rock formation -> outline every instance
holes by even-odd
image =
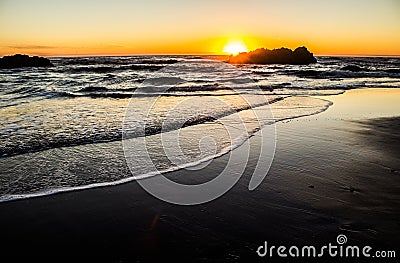
[[[240,53],[235,56],[230,56],[228,62],[234,64],[284,64],[303,65],[307,64],[316,63],[317,61],[311,52],[308,51],[306,47],[298,47],[293,51],[287,48],[282,48],[270,50],[264,48],[260,48],[253,51]]]
[[[42,57],[35,56],[31,57],[27,55],[15,54],[17,55],[9,56],[5,56],[2,58],[0,58],[0,69],[20,68],[23,67],[46,67],[53,66],[49,59]]]

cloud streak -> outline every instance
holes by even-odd
[[[8,48],[19,49],[53,49],[58,47],[53,46],[37,45],[17,45],[15,46],[7,46]]]

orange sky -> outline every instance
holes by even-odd
[[[204,0],[200,1],[180,0],[165,1],[161,0],[132,1],[124,0],[107,1],[101,0],[0,0],[0,55],[19,53],[48,56],[69,55],[186,54],[221,54],[224,47],[230,40],[239,40],[244,42],[250,50],[260,47],[275,48],[283,46],[291,48],[304,45],[317,55],[400,55],[400,0],[343,0],[331,1],[305,0],[301,1],[291,0],[272,1],[266,0],[251,0],[245,1],[229,0]]]

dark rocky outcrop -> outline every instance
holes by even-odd
[[[298,47],[293,51],[287,48],[282,48],[270,50],[269,49],[261,48],[255,50],[247,53],[246,52],[240,53],[235,56],[230,56],[228,62],[234,64],[284,64],[303,65],[307,64],[316,63],[317,61],[311,52],[308,51],[306,47]]]
[[[46,67],[53,66],[49,59],[42,57],[35,56],[31,57],[27,55],[15,54],[17,55],[9,56],[5,56],[2,58],[0,58],[0,69],[20,68],[23,67]]]

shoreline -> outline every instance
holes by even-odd
[[[57,260],[94,260],[112,262],[163,260],[167,258],[200,262],[211,260],[219,262],[254,261],[265,261],[265,258],[258,258],[254,251],[266,240],[273,245],[323,245],[335,241],[338,234],[347,234],[348,244],[370,245],[374,248],[397,249],[396,245],[399,241],[399,190],[398,165],[400,158],[395,148],[400,139],[396,134],[400,121],[398,106],[393,106],[385,99],[391,97],[398,102],[400,95],[400,89],[390,91],[369,89],[345,92],[334,97],[334,104],[328,110],[318,114],[277,123],[278,140],[276,154],[270,172],[259,187],[253,191],[248,191],[249,176],[254,169],[254,158],[259,151],[260,136],[256,134],[250,138],[251,148],[250,157],[243,176],[228,193],[209,203],[188,207],[167,204],[148,194],[134,181],[110,187],[102,187],[0,203],[2,243],[6,258],[15,260],[20,258],[50,260],[57,256]],[[216,159],[204,170],[191,171],[180,170],[167,174],[172,179],[194,182],[211,177],[223,169],[227,154]],[[354,98],[366,99],[371,96],[381,111],[370,110],[375,105],[354,105]],[[27,254],[12,254],[15,244]],[[392,111],[397,113],[397,117],[389,117]]]
[[[137,176],[131,176],[114,181],[94,183],[85,185],[74,186],[63,188],[57,188],[36,192],[35,193],[10,195],[5,198],[0,199],[0,203],[11,202],[27,199],[44,197],[54,195],[78,191],[82,191],[90,189],[116,186],[129,183],[133,181],[154,176],[158,176],[179,171],[179,170],[199,165],[200,164],[189,164],[185,165],[185,168],[180,168],[172,167],[158,174],[145,174]],[[292,97],[316,98],[329,103],[320,110],[309,114],[300,115],[293,117],[279,119],[274,123],[286,122],[301,118],[306,118],[312,116],[319,115],[327,111],[333,104],[332,100],[336,97],[344,94],[350,91],[365,90],[367,89],[374,90],[374,88],[362,88],[358,89],[345,90],[341,94],[317,96],[312,95],[310,96],[291,96],[280,99],[274,99],[270,105],[276,102]],[[233,150],[237,149],[244,143],[259,132],[258,130],[255,134],[250,134],[250,136],[239,145],[234,145],[232,149],[222,151],[211,158],[212,159],[219,158],[224,155],[228,154]],[[119,142],[119,140],[111,141],[77,145],[59,147],[58,149],[62,149],[66,147],[73,147],[97,144],[106,144],[115,142]],[[380,88],[377,90],[391,90],[396,88]],[[52,149],[46,149],[38,152],[45,152]],[[13,157],[12,155],[7,157]],[[25,153],[21,155],[28,154]]]
[[[0,198],[0,204],[6,202],[10,202],[27,199],[36,198],[71,192],[87,190],[94,188],[111,187],[132,182],[133,181],[151,177],[169,174],[187,168],[193,167],[225,155],[238,148],[248,141],[252,137],[256,135],[259,131],[253,132],[244,138],[239,143],[223,149],[213,156],[207,157],[203,160],[185,164],[183,167],[171,167],[158,173],[154,173],[152,172],[139,175],[131,175],[128,177],[119,179],[115,181],[99,182],[77,186],[61,187],[25,194],[12,194]],[[29,158],[29,155],[38,153],[42,155],[46,155],[48,151],[56,150],[60,150],[77,147],[94,146],[97,144],[101,144],[103,148],[106,148],[108,144],[113,144],[118,143],[122,140],[113,140],[115,141],[110,141],[84,144],[78,145],[65,146],[43,150],[36,152],[31,152],[18,155],[11,155],[4,158],[26,156]],[[323,96],[316,99],[327,103],[318,110],[310,113],[305,113],[290,117],[286,117],[275,120],[274,125],[277,123],[286,121],[320,114],[328,109],[332,106],[332,102],[326,99]],[[281,102],[285,103],[285,100],[289,100],[292,98],[310,98],[312,99],[316,96],[289,96],[281,98],[274,98],[268,103],[268,107],[274,107],[276,102]],[[237,112],[240,113],[247,110],[241,110]],[[266,105],[262,105],[255,108],[260,108]],[[270,124],[265,124],[264,127],[268,125]]]

